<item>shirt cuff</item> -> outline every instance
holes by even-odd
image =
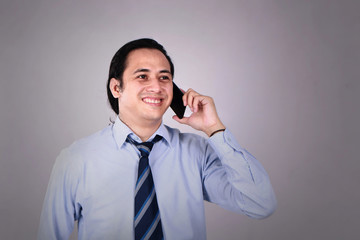
[[[235,151],[242,152],[242,148],[237,141],[233,134],[226,127],[225,131],[221,132],[215,134],[211,137],[208,140],[210,144],[220,158],[227,154],[227,153]]]

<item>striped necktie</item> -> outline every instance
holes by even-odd
[[[152,240],[163,239],[163,235],[158,205],[155,190],[153,179],[151,171],[149,164],[149,159],[148,157],[153,146],[155,142],[159,141],[163,137],[157,135],[151,142],[145,142],[139,143],[128,137],[129,142],[133,144],[137,147],[141,154],[139,162],[138,172],[138,176],[135,189],[135,216],[134,220],[135,234],[135,239],[150,239]]]

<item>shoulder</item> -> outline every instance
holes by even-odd
[[[103,129],[92,134],[88,136],[75,141],[70,145],[67,149],[72,152],[84,152],[102,148],[102,147],[111,145],[110,143],[114,144],[112,130],[112,125],[109,125]]]
[[[75,141],[69,146],[63,149],[58,157],[59,161],[66,162],[74,164],[78,164],[86,159],[92,156],[93,157],[98,153],[106,151],[110,148],[115,147],[115,144],[113,139],[112,130],[112,124],[103,129],[92,134],[88,136]]]
[[[198,151],[201,147],[207,148],[206,147],[208,144],[208,140],[202,136],[194,133],[186,133],[182,132],[178,129],[170,127],[165,125],[166,128],[169,134],[171,143],[173,145],[181,145],[183,148],[185,145],[190,148],[196,147]]]

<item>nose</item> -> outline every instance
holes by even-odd
[[[149,84],[147,88],[147,91],[152,92],[158,93],[161,92],[161,86],[160,82],[156,77],[155,79],[154,77],[150,79]]]

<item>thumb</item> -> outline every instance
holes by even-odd
[[[172,118],[176,121],[182,124],[187,124],[188,126],[188,117],[184,117],[181,119],[176,115],[175,114]]]

